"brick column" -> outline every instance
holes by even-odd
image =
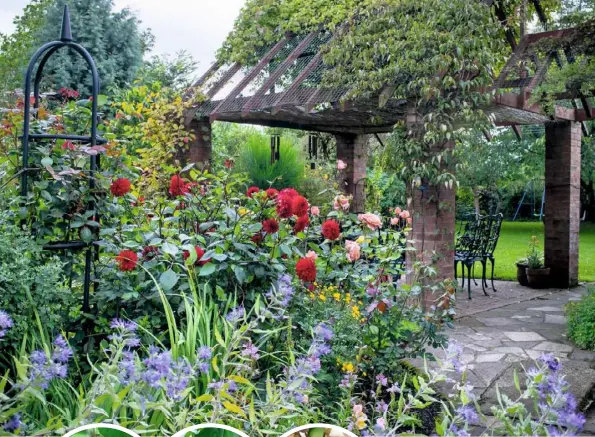
[[[421,187],[414,187],[410,195],[412,201],[411,208],[413,220],[411,237],[415,251],[409,253],[409,266],[414,262],[421,262],[426,266],[434,268],[437,272],[437,276],[428,280],[428,284],[454,279],[454,254],[456,223],[455,208],[456,189],[454,185],[451,189],[443,184],[435,185],[424,182]],[[438,296],[434,296],[426,289],[423,299],[426,307],[433,306]],[[450,142],[433,148],[436,152],[454,147],[454,143]]]
[[[368,138],[366,135],[344,134],[336,134],[337,154],[337,160],[341,160],[347,164],[347,168],[339,172],[339,179],[340,189],[348,195],[354,196],[351,205],[352,212],[365,212],[365,202],[366,198],[365,191],[365,181],[367,169],[368,151]]]
[[[211,124],[208,118],[200,119],[193,118],[186,126],[187,130],[194,136],[194,139],[190,141],[184,155],[185,164],[195,163],[197,168],[202,168],[210,165],[212,153],[211,132]]]
[[[545,258],[545,266],[551,268],[551,285],[564,288],[578,285],[578,269],[580,210],[581,149],[582,132],[579,122],[547,122],[545,128],[546,136],[545,184],[546,185],[545,204],[545,240],[544,244]]]

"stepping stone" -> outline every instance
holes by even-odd
[[[481,317],[483,318],[478,318],[478,320],[488,327],[495,327],[508,326],[515,322],[510,320],[509,318],[503,317]]]
[[[515,315],[510,318],[515,319],[520,319],[518,320],[530,319],[533,317],[531,316]]]
[[[518,347],[497,347],[492,350],[492,352],[497,353],[511,354],[524,357],[525,356],[525,352],[522,348]]]
[[[526,332],[520,331],[522,332],[503,332],[507,337],[513,341],[518,342],[545,341],[543,340],[547,340],[539,334],[535,332],[530,331]]]
[[[564,352],[568,353],[573,351],[573,347],[565,344],[548,341],[546,341],[539,344],[532,349],[538,351],[550,352],[554,354],[561,352]]]
[[[595,361],[595,352],[587,351],[577,349],[572,353],[571,358],[573,360],[582,360]]]
[[[477,352],[484,352],[488,350],[484,347],[480,346],[470,343],[466,344],[465,343],[464,347]]]
[[[531,311],[550,312],[563,312],[563,308],[559,307],[547,306],[542,306],[544,307],[539,307],[529,308],[526,310]]]
[[[504,353],[486,353],[484,354],[479,354],[476,360],[477,363],[494,363],[502,361],[504,359],[505,355]]]
[[[567,323],[567,319],[566,316],[549,314],[545,314],[545,323],[565,325]]]

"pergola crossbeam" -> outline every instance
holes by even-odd
[[[280,77],[288,70],[299,57],[309,46],[314,39],[318,34],[318,32],[312,32],[305,37],[275,71],[265,82],[261,87],[246,104],[243,109],[244,112],[247,112],[254,108],[256,102],[272,88]]]
[[[224,106],[234,100],[256,77],[265,67],[266,65],[270,63],[277,54],[294,35],[287,35],[277,43],[273,47],[259,62],[242,80],[230,93],[227,98],[222,100],[212,113],[210,118],[216,119],[217,115]]]

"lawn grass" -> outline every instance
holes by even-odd
[[[495,279],[510,280],[516,280],[516,267],[515,262],[520,259],[525,257],[528,250],[528,243],[533,235],[537,236],[541,244],[541,249],[543,249],[544,230],[543,223],[539,222],[503,222],[501,234],[495,253],[496,262],[495,275]],[[595,282],[595,224],[591,223],[584,223],[581,227],[579,249],[579,280],[585,282]],[[476,276],[481,277],[481,269],[476,269]],[[488,263],[488,270],[491,268]]]

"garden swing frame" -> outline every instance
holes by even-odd
[[[30,60],[26,73],[24,92],[24,119],[22,141],[22,158],[21,197],[25,203],[29,192],[28,180],[29,172],[36,169],[29,168],[29,161],[30,143],[63,140],[86,144],[92,147],[99,145],[106,144],[107,140],[98,136],[98,99],[100,87],[99,74],[94,60],[90,53],[82,46],[74,41],[72,35],[69,7],[65,4],[64,8],[60,39],[45,44],[37,50]],[[50,58],[61,48],[68,48],[73,50],[83,58],[92,76],[91,113],[91,130],[89,136],[62,134],[43,134],[31,133],[31,93],[33,87],[33,109],[39,109],[40,95],[40,86],[45,66]],[[82,240],[51,243],[42,246],[45,251],[67,251],[86,250],[83,289],[83,313],[89,313],[90,307],[91,271],[94,259],[99,259],[99,247],[96,242],[88,243]],[[95,173],[100,170],[100,158],[98,154],[90,156],[89,186],[91,190],[95,189]],[[87,205],[87,210],[92,210],[96,207],[93,202]],[[95,219],[99,223],[100,217],[96,213]]]

